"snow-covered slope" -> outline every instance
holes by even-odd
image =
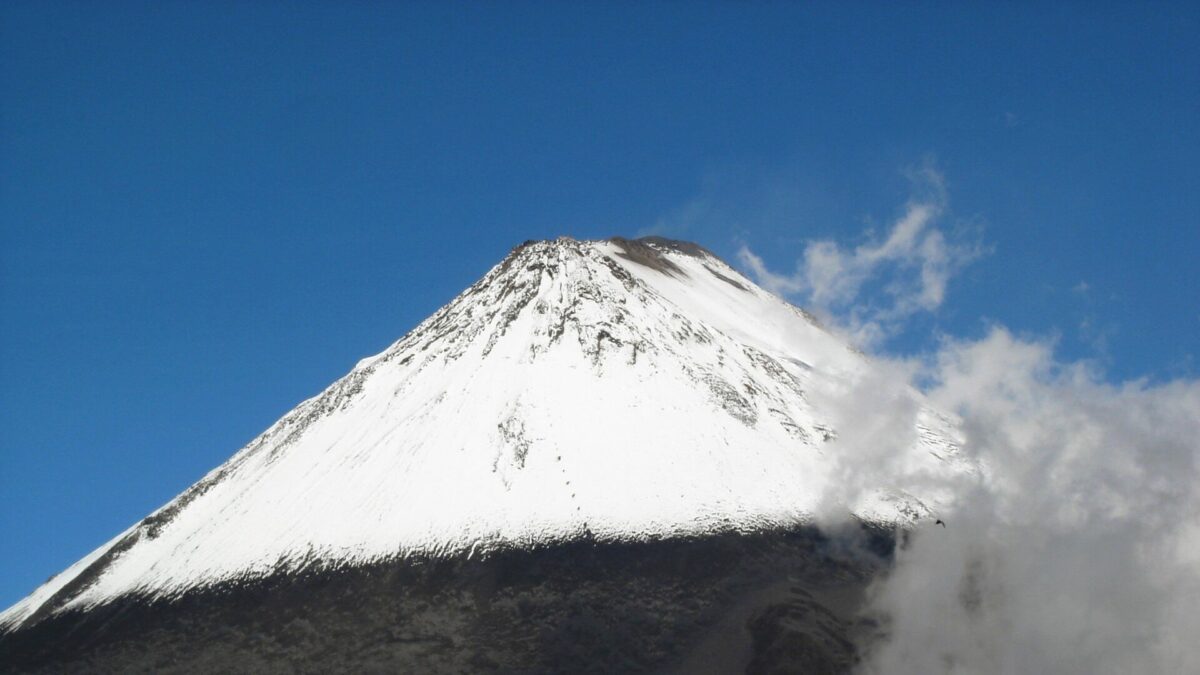
[[[68,608],[86,608],[129,593],[169,597],[203,585],[323,564],[351,564],[408,555],[481,554],[494,547],[535,545],[583,537],[626,540],[794,525],[809,520],[831,474],[828,440],[837,433],[805,397],[810,388],[836,382],[870,364],[804,315],[696,245],[657,239],[582,242],[565,239],[524,243],[471,287],[383,353],[365,360],[321,394],[303,403],[180,496],[51,580],[0,616],[0,629],[12,629]],[[880,489],[887,498],[850,506],[873,520],[906,520],[923,513],[922,501]],[[953,447],[947,431],[924,432],[913,457],[936,465]]]

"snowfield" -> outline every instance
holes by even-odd
[[[321,394],[304,402],[187,491],[51,580],[0,616],[0,629],[8,630],[70,608],[88,608],[130,593],[166,598],[203,585],[323,564],[354,564],[401,556],[480,555],[498,547],[538,545],[573,539],[636,540],[809,523],[831,477],[837,430],[811,403],[808,392],[837,385],[871,363],[803,314],[696,245],[659,239],[584,241],[564,239],[523,244],[479,281],[384,352],[364,360]],[[874,497],[845,506],[869,521],[904,522],[926,515],[937,500],[880,486]],[[930,412],[910,460],[954,471],[954,429]]]

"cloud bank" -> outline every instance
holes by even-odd
[[[980,341],[949,341],[932,357],[925,374],[936,383],[926,392],[932,406],[960,416],[964,451],[984,468],[974,479],[958,486],[955,507],[944,515],[948,528],[921,527],[898,552],[894,572],[874,589],[871,611],[883,620],[885,638],[874,645],[862,670],[867,673],[1200,673],[1200,621],[1193,605],[1200,595],[1200,383],[1193,381],[1108,383],[1089,365],[1057,363],[1049,343],[1018,339],[999,326]]]
[[[1200,380],[1111,382],[1094,363],[1059,361],[1050,340],[1017,336],[998,325],[979,340],[945,338],[929,353],[903,360],[875,354],[877,368],[823,403],[848,420],[839,429],[840,484],[831,499],[849,504],[859,487],[887,482],[923,495],[938,490],[954,496],[938,514],[948,527],[923,524],[901,540],[891,572],[873,587],[867,612],[879,621],[879,634],[861,646],[866,654],[859,671],[870,674],[1081,673],[1200,673],[1200,539]],[[886,333],[907,317],[940,307],[952,274],[979,254],[980,248],[953,244],[935,227],[946,200],[937,180],[933,199],[912,199],[886,235],[849,249],[827,240],[807,244],[793,273],[773,273],[747,248],[740,260],[765,285],[781,293],[816,302],[840,324],[868,335]],[[944,413],[957,426],[962,454],[980,470],[949,477],[903,460],[922,415],[918,383],[927,407]],[[869,297],[868,281],[877,278],[880,297]]]

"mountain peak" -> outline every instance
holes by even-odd
[[[631,239],[619,236],[595,240],[579,240],[565,235],[554,239],[544,240],[527,240],[513,249],[500,267],[505,268],[514,264],[514,260],[548,255],[560,259],[564,256],[585,256],[587,251],[602,249],[602,255],[615,256],[632,263],[672,276],[686,276],[687,272],[673,259],[681,257],[700,261],[704,269],[717,278],[740,290],[749,291],[748,285],[737,279],[739,273],[728,274],[734,269],[710,250],[696,243],[657,236],[647,236]]]
[[[0,616],[0,631],[62,611],[99,605],[130,594],[169,598],[199,587],[323,566],[351,566],[398,558],[458,556],[577,540],[623,542],[786,527],[809,521],[832,475],[832,424],[808,394],[866,366],[863,358],[817,326],[801,311],[764,290],[701,246],[657,237],[584,241],[564,238],[523,243],[470,287],[379,355],[362,360],[350,373],[300,405],[186,491],[61,574]],[[926,508],[919,499],[881,488],[881,499],[847,506],[866,518],[889,523],[910,519]],[[952,444],[945,435],[931,434],[922,441],[945,454]],[[916,453],[934,463],[925,446]]]

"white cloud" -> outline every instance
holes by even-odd
[[[759,284],[780,295],[794,296],[803,304],[819,312],[836,318],[858,343],[870,345],[895,332],[905,320],[920,312],[932,312],[943,304],[949,279],[985,251],[977,242],[952,241],[936,224],[947,208],[944,178],[930,164],[910,173],[918,196],[909,200],[900,216],[890,227],[885,237],[870,237],[862,244],[849,249],[832,240],[809,241],[792,274],[780,274],[769,270],[760,256],[743,244],[738,253],[739,262],[749,270]],[[881,292],[872,298],[864,298],[864,287],[887,276]]]
[[[874,644],[861,670],[866,673],[1153,673],[1200,672],[1200,616],[1193,610],[1200,588],[1200,381],[1184,379],[1154,386],[1143,381],[1110,384],[1092,364],[1057,362],[1050,343],[1019,339],[998,326],[980,341],[948,341],[918,369],[912,362],[880,364],[894,375],[933,382],[926,393],[932,406],[960,416],[964,452],[985,468],[978,476],[956,476],[945,486],[958,494],[954,506],[940,514],[949,527],[921,527],[897,553],[895,569],[874,590],[870,611],[884,619],[886,638]],[[874,384],[850,389],[842,405],[881,421],[870,425],[886,431],[864,437],[870,452],[845,452],[845,475],[887,473],[893,482],[935,481],[938,474],[905,475],[906,466],[885,461],[912,439],[885,432],[912,423],[916,411],[910,399],[886,393],[899,387]]]

